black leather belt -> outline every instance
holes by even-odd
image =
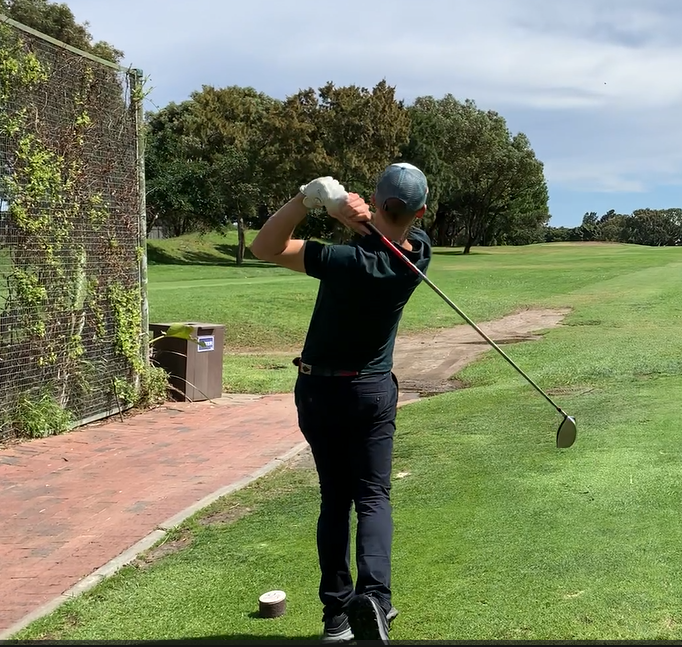
[[[298,367],[298,373],[305,375],[331,377],[354,377],[360,375],[359,371],[336,370],[318,366],[314,366],[302,362],[300,357],[298,357],[293,360],[293,364]]]

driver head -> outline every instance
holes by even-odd
[[[561,423],[558,428],[556,438],[556,446],[559,448],[569,448],[574,444],[577,433],[576,423],[574,418],[568,415]]]

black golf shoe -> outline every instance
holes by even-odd
[[[389,626],[387,615],[381,607],[378,601],[371,596],[360,594],[354,597],[350,602],[348,606],[348,617],[351,629],[356,641],[367,640],[380,641],[387,644],[389,640],[388,636]],[[396,609],[395,614],[391,613],[393,619],[397,613]]]
[[[345,612],[331,617],[323,618],[324,626],[324,630],[321,642],[326,644],[329,643],[341,643],[353,641],[354,636],[350,626],[348,617]]]

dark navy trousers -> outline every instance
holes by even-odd
[[[299,374],[295,388],[295,399],[301,432],[311,448],[319,478],[321,501],[317,529],[317,545],[321,575],[319,593],[326,617],[341,613],[355,593],[373,594],[387,611],[391,608],[391,553],[393,526],[390,498],[393,447],[398,395],[398,382],[392,373],[354,377],[324,377]],[[351,512],[354,503],[357,518],[356,545],[357,580],[354,588],[350,567],[350,534]]]

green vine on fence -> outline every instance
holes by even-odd
[[[0,103],[6,104],[11,95],[12,87],[19,87],[31,89],[48,79],[47,71],[43,65],[33,53],[24,51],[22,39],[16,37],[9,25],[0,24],[0,40],[3,44],[0,48]]]
[[[58,153],[42,140],[37,107],[24,104],[19,100],[49,82],[51,70],[27,47],[24,39],[10,26],[0,23],[0,136],[12,142],[12,163],[0,175],[0,193],[9,205],[8,215],[19,239],[11,248],[12,262],[7,277],[6,309],[13,313],[12,344],[41,348],[39,353],[28,352],[27,356],[49,379],[49,387],[39,383],[32,393],[23,393],[9,406],[12,425],[23,435],[34,437],[63,432],[72,419],[69,409],[70,400],[90,389],[88,377],[98,370],[86,357],[83,334],[89,321],[96,338],[104,342],[113,329],[113,348],[129,367],[129,378],[116,378],[114,389],[121,392],[124,401],[134,405],[154,404],[165,399],[168,377],[164,370],[144,363],[141,345],[141,289],[88,275],[89,260],[86,248],[74,234],[76,223],[84,223],[107,241],[111,256],[110,265],[121,254],[120,243],[113,232],[103,230],[113,216],[103,194],[90,189],[82,180],[85,170],[82,152],[93,120],[88,110],[91,95],[96,92],[96,79],[92,63],[87,63],[78,81],[79,88],[73,97],[73,118],[62,131],[63,141]],[[141,248],[136,247],[138,261]]]
[[[115,327],[115,345],[118,353],[125,357],[137,373],[143,371],[143,364],[141,354],[141,340],[140,336],[141,324],[140,296],[138,292],[127,289],[119,284],[111,284],[109,288],[108,296],[112,309]]]

